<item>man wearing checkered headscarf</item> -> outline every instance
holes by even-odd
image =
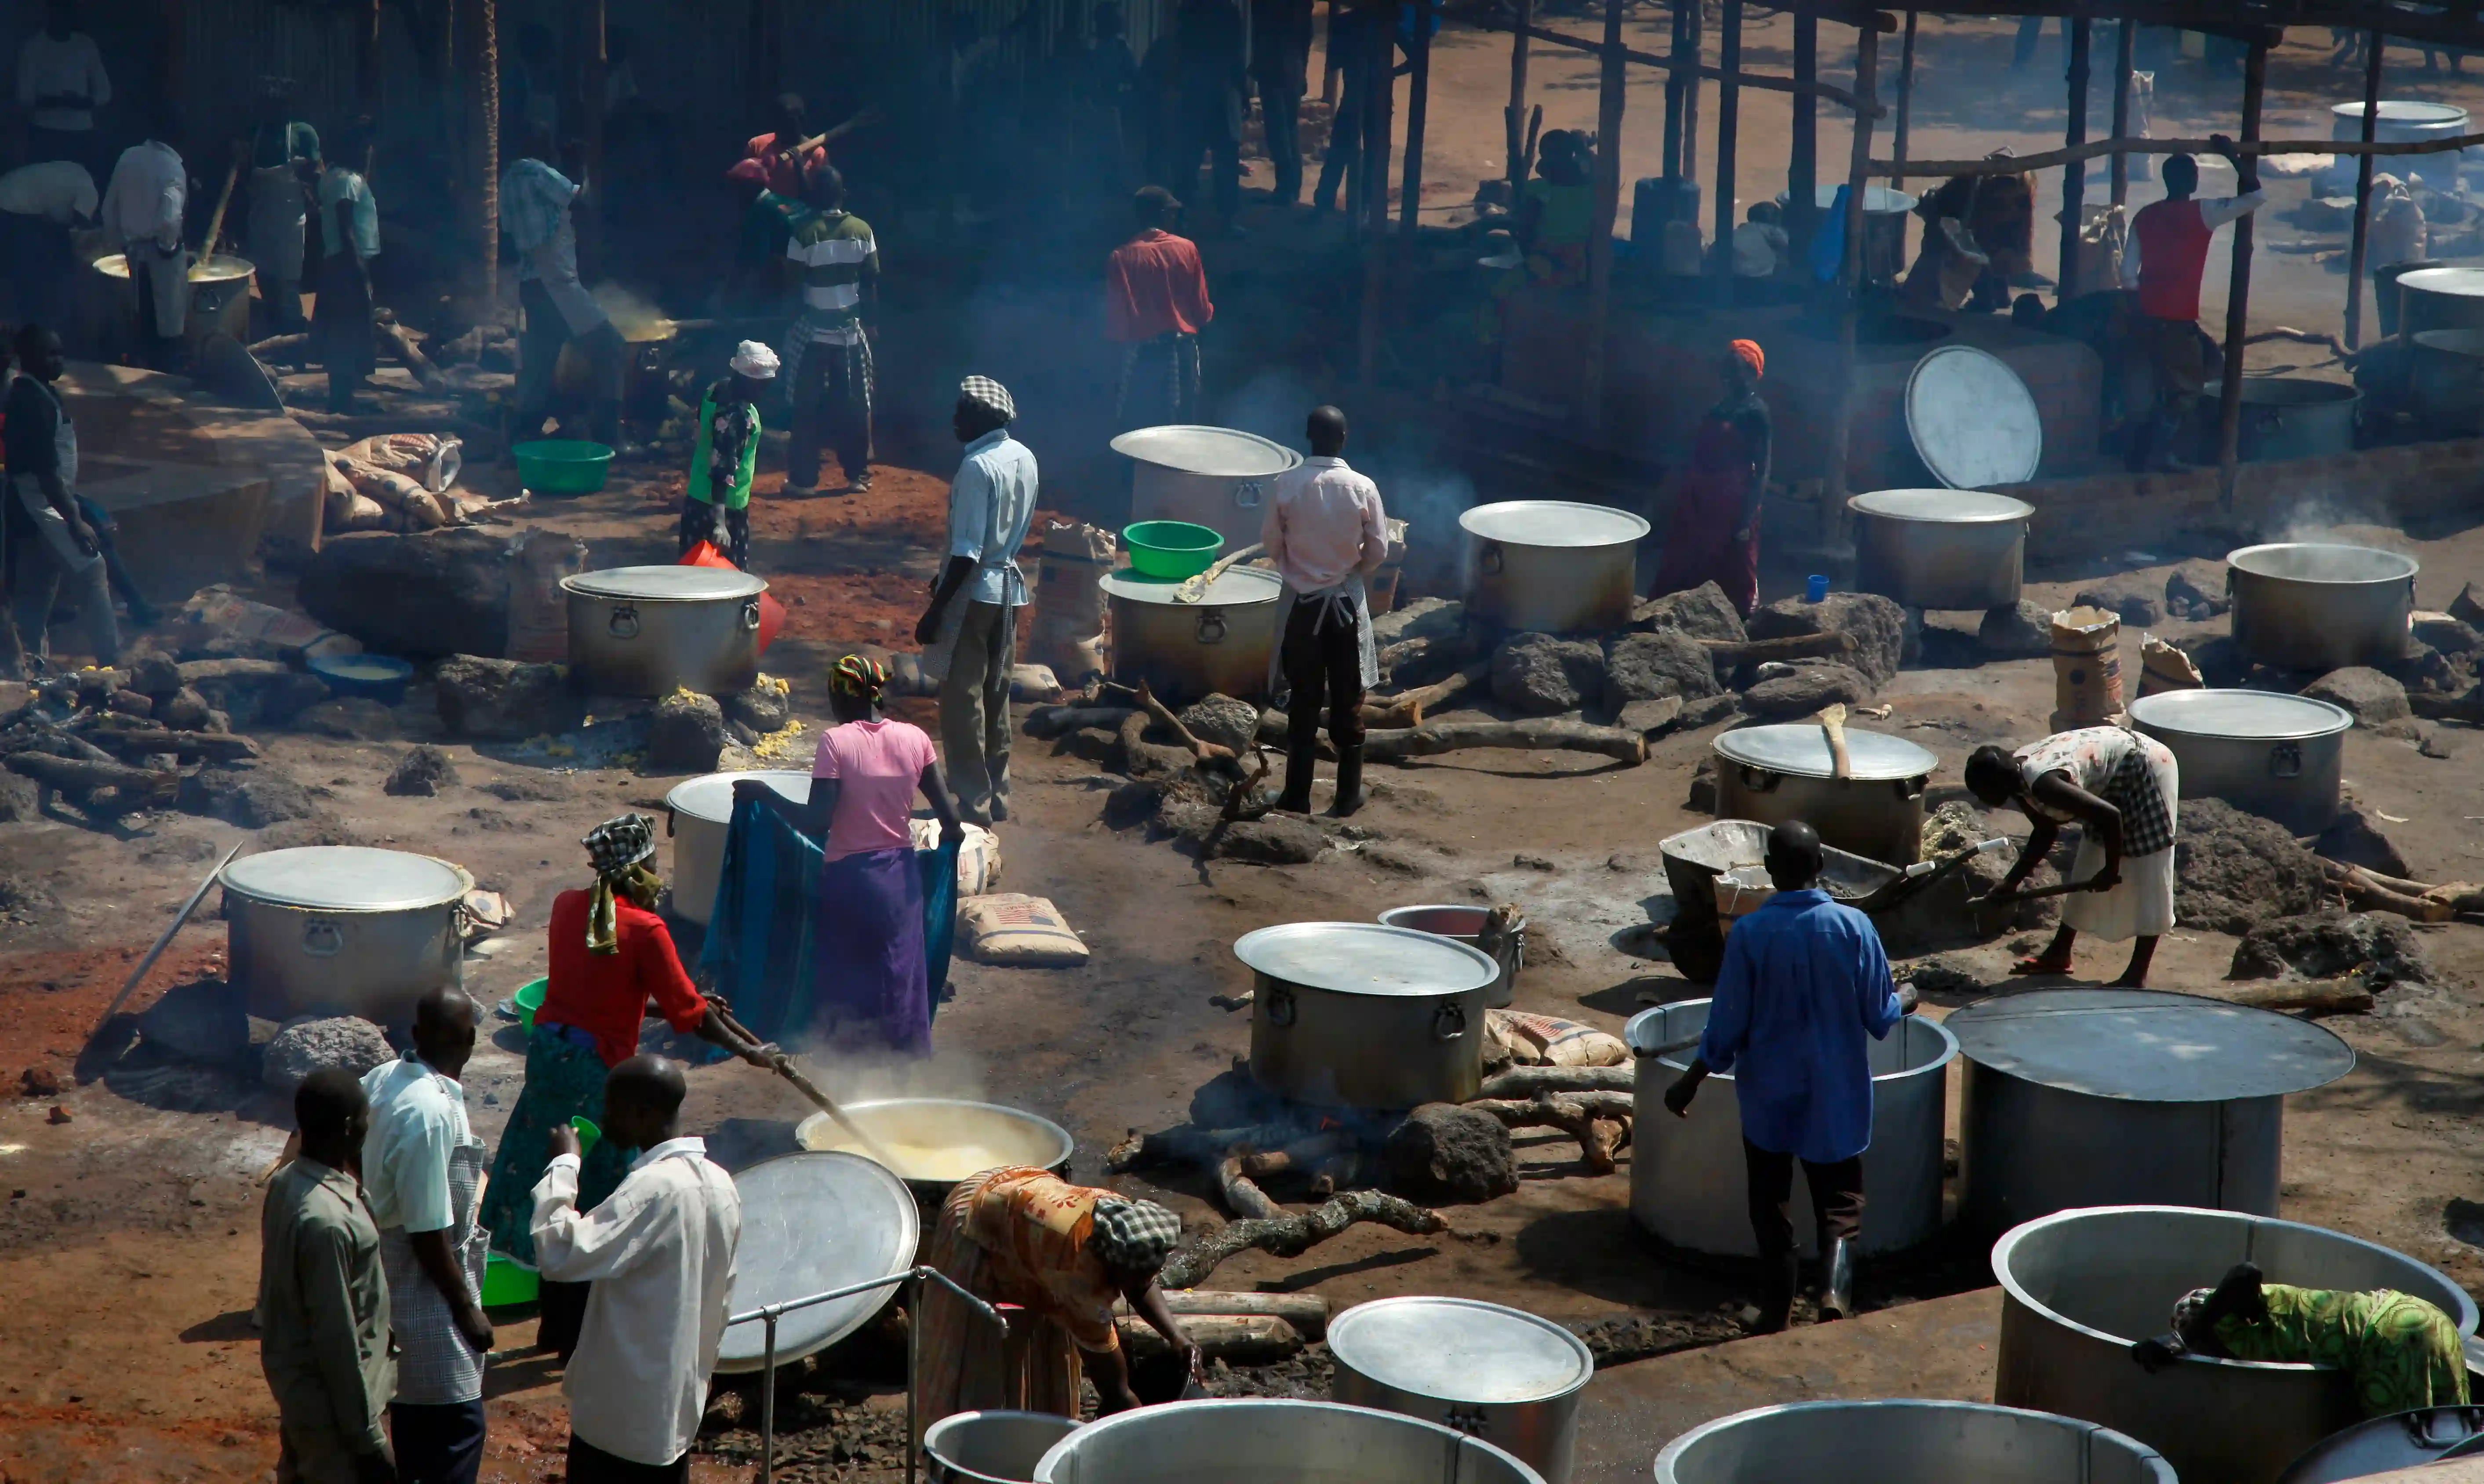
[[[992,378],[972,374],[961,382],[952,426],[966,451],[951,489],[947,562],[914,635],[926,647],[926,668],[941,675],[940,724],[950,779],[961,817],[986,827],[1008,818],[1009,687],[1014,653],[1015,609],[1027,603],[1027,587],[1015,560],[1030,524],[1038,493],[1038,467],[1032,452],[1009,434],[1017,410],[1008,390]]]

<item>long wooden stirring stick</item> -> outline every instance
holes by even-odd
[[[789,1056],[779,1053],[772,1060],[773,1069],[806,1097],[826,1113],[860,1144],[867,1155],[894,1174],[904,1174],[898,1160],[857,1124],[824,1093],[793,1065]],[[759,1039],[738,1021],[723,1003],[711,998],[710,1006],[724,1026],[746,1040],[757,1043]]]

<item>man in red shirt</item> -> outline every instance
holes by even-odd
[[[2122,265],[2122,287],[2136,290],[2137,306],[2130,321],[2130,354],[2124,394],[2128,419],[2136,428],[2128,453],[2130,468],[2178,471],[2186,467],[2175,452],[2176,442],[2208,380],[2223,373],[2223,353],[2199,325],[2201,283],[2211,241],[2218,228],[2255,212],[2266,201],[2253,161],[2241,157],[2228,136],[2211,135],[2211,147],[2237,170],[2237,196],[2197,201],[2198,166],[2189,155],[2169,155],[2161,172],[2167,198],[2142,209],[2134,219]]]
[[[1104,283],[1107,337],[1124,347],[1116,423],[1121,429],[1192,422],[1199,418],[1200,379],[1199,335],[1214,318],[1201,256],[1195,242],[1170,231],[1182,206],[1165,188],[1149,184],[1134,194],[1138,229],[1109,259]]]

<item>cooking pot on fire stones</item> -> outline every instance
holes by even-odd
[[[1629,622],[1634,594],[1636,546],[1652,529],[1648,521],[1631,512],[1594,504],[1548,500],[1518,500],[1487,504],[1466,511],[1458,521],[1467,537],[1466,594],[1468,615],[1488,628],[1513,633],[1596,633],[1620,629]]]
[[[1500,974],[1500,964],[1476,949],[1429,932],[1367,923],[1304,922],[1260,929],[1236,941],[1233,955],[1255,974],[1250,1071],[1260,1086],[1283,1097],[1312,1105],[1401,1110],[1429,1102],[1462,1102],[1476,1096],[1481,1085],[1486,999]]]
[[[726,695],[747,689],[757,679],[761,580],[737,570],[693,566],[633,566],[583,573],[560,580],[567,605],[570,663],[590,693],[662,697],[681,688],[711,695]]]

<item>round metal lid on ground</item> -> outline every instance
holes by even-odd
[[[1885,489],[1857,495],[1848,499],[1849,508],[1860,514],[1893,520],[1952,525],[1998,524],[2030,519],[2035,511],[2030,502],[1972,489]]]
[[[563,578],[562,588],[586,596],[642,601],[680,601],[747,599],[765,591],[767,582],[748,574],[729,569],[699,566],[653,565],[608,569]]]
[[[2307,696],[2235,688],[2209,688],[2168,691],[2140,697],[2128,704],[2131,719],[2144,730],[2208,737],[2275,741],[2302,740],[2342,733],[2354,725],[2354,716],[2341,707]]]
[[[1300,466],[1303,457],[1292,449],[1261,436],[1234,429],[1202,425],[1162,425],[1127,431],[1110,441],[1113,450],[1138,461],[1194,474],[1230,478],[1265,478]]]
[[[1338,1362],[1386,1386],[1443,1401],[1470,1404],[1524,1404],[1556,1397],[1583,1384],[1595,1369],[1589,1349],[1576,1335],[1545,1318],[1511,1308],[1461,1298],[1415,1295],[1381,1300],[1350,1308],[1330,1323],[1326,1341]]]
[[[1926,354],[1910,372],[1904,397],[1906,423],[1917,453],[1933,475],[1951,488],[1969,489],[2024,482],[2035,475],[2042,453],[2042,426],[2035,399],[2016,372],[1994,355],[1966,345],[1946,345]]]
[[[2228,566],[2260,577],[2308,582],[2363,583],[2410,580],[2421,570],[2415,558],[2380,549],[2335,543],[2274,543],[2247,547],[2228,553]]]
[[[302,847],[268,851],[236,859],[219,873],[220,885],[258,901],[284,906],[340,911],[384,911],[433,905],[460,898],[473,883],[463,870],[446,861],[417,853],[364,847]]]
[[[1713,743],[1716,752],[1728,761],[1776,772],[1825,779],[1833,776],[1833,759],[1823,727],[1816,723],[1782,723],[1740,728],[1719,735]],[[1938,767],[1937,755],[1912,742],[1867,730],[1848,728],[1845,732],[1852,780],[1880,781],[1926,776]]]
[[[1499,964],[1476,949],[1435,934],[1364,922],[1301,922],[1256,930],[1234,942],[1233,956],[1253,971],[1297,985],[1342,993],[1380,996],[1425,996],[1462,993],[1487,986],[1498,979]]]
[[[2036,989],[1979,1001],[1953,1013],[1945,1021],[1966,1058],[1978,1065],[2056,1089],[2103,1097],[2150,1102],[2208,1102],[2282,1095],[2324,1086],[2352,1070],[2356,1054],[2328,1030],[2280,1013],[2153,989]]]
[[[1098,581],[1107,596],[1151,605],[1208,607],[1276,602],[1282,594],[1283,580],[1268,569],[1238,566],[1227,569],[1209,581],[1196,605],[1179,605],[1176,597],[1187,580],[1157,580],[1121,571],[1105,574]]]
[[[2377,102],[2373,114],[2382,125],[2417,126],[2444,126],[2463,122],[2470,117],[2467,109],[2444,103],[2399,99],[2384,99]],[[2364,116],[2364,103],[2358,100],[2332,105],[2333,118],[2359,127]]]
[[[1652,529],[1649,522],[1634,513],[1601,505],[1554,500],[1511,500],[1482,505],[1465,511],[1459,518],[1460,527],[1474,537],[1514,545],[1564,548],[1601,547],[1640,540]]]
[[[913,1197],[899,1177],[862,1156],[839,1152],[802,1152],[775,1157],[742,1171],[735,1177],[743,1214],[729,1311],[740,1313],[904,1272],[913,1262],[919,1234],[918,1212]],[[856,1330],[882,1308],[897,1284],[787,1313],[778,1322],[776,1354],[779,1363],[823,1350]],[[728,1373],[760,1369],[766,1358],[766,1326],[755,1320],[726,1328],[715,1368]]]
[[[677,785],[663,796],[665,806],[677,814],[719,823],[729,821],[733,807],[733,785],[743,778],[766,783],[782,797],[798,804],[807,802],[812,774],[801,771],[773,769],[719,772],[694,777]]]
[[[2401,292],[2436,293],[2463,297],[2484,297],[2484,268],[2465,267],[2438,267],[2417,270],[2401,275],[2397,281]]]

